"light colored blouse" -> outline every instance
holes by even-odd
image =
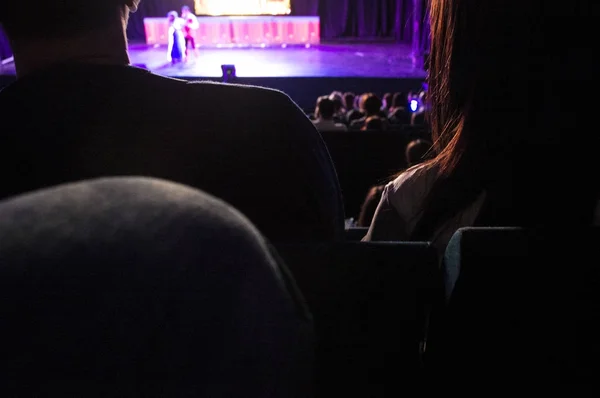
[[[401,174],[394,180],[386,185],[369,229],[362,241],[399,241],[408,240],[414,229],[419,219],[420,206],[431,188],[436,176],[436,170],[435,166],[420,164],[409,169]],[[461,227],[473,225],[485,198],[485,194],[481,194],[477,199],[454,217],[446,222],[437,229],[434,235],[430,240],[441,258],[448,242],[456,230]]]

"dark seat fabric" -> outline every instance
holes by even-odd
[[[289,267],[314,317],[317,344],[315,374],[315,397],[373,397],[396,396],[407,388],[418,386],[422,375],[421,350],[427,324],[428,312],[440,288],[436,250],[426,242],[348,242],[335,244],[277,244],[277,250]]]
[[[3,396],[30,396],[293,397],[310,397],[314,344],[312,319],[285,266],[278,261],[268,242],[240,212],[218,199],[187,187],[158,179],[124,177],[83,181],[37,191],[0,202],[0,315],[2,334],[0,345],[0,391]]]
[[[369,228],[367,227],[351,227],[346,229],[346,241],[360,241],[367,233]]]
[[[546,386],[556,383],[597,384],[598,358],[600,347],[597,337],[600,330],[600,229],[592,227],[550,230],[492,227],[468,227],[459,229],[448,244],[444,261],[446,298],[441,310],[434,313],[426,358],[426,363],[434,380],[468,376],[474,380],[499,382],[503,385],[530,384]]]
[[[297,105],[285,93],[267,88],[199,81],[191,82],[160,76],[140,68],[114,65],[64,64],[26,75],[0,91],[0,109],[13,123],[4,122],[0,131],[0,198],[66,182],[109,176],[141,175],[166,179],[194,187],[221,198],[240,210],[272,241],[324,241],[343,240],[344,216],[343,202],[336,172],[324,141],[314,126]]]

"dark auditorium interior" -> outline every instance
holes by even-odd
[[[471,392],[487,395],[506,387],[514,395],[523,384],[540,392],[562,386],[592,388],[600,383],[600,167],[593,124],[598,105],[597,23],[600,11],[595,1],[438,0],[0,0],[0,204],[0,395],[8,397],[134,397],[379,398]]]

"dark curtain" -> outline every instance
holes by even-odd
[[[417,39],[413,33],[413,19],[415,15],[414,0],[292,0],[293,15],[319,15],[321,20],[321,36],[324,41],[328,41],[340,39],[393,39],[398,42],[410,44]],[[144,17],[162,17],[170,10],[179,10],[183,4],[188,4],[193,10],[193,0],[142,0],[138,13],[132,14],[128,30],[129,40],[140,41],[145,41],[143,21]],[[425,16],[425,4],[427,0],[416,0],[422,2],[423,6],[417,8],[418,18],[421,18],[421,31],[417,33],[419,41],[423,40],[426,25],[423,20]]]
[[[9,44],[8,39],[1,25],[0,26],[0,61],[4,59],[6,59],[12,56],[12,52]]]

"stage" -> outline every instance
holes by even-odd
[[[327,94],[334,90],[351,91],[358,93],[371,91],[380,95],[384,92],[418,90],[425,76],[424,68],[413,60],[410,46],[386,42],[372,43],[347,43],[323,43],[316,45],[294,45],[246,46],[240,47],[233,45],[216,48],[199,48],[199,58],[185,64],[172,65],[168,63],[166,46],[158,44],[130,43],[129,47],[130,59],[133,64],[143,66],[157,74],[189,80],[202,79],[221,80],[222,74],[221,64],[235,65],[239,83],[265,86],[279,89],[287,93],[305,109],[310,111],[319,95]],[[5,75],[3,81],[9,80],[14,74],[14,64],[9,63],[0,67],[0,74]]]
[[[167,60],[166,45],[130,44],[129,50],[132,63],[145,65],[151,70],[165,75],[177,77],[216,78],[222,76],[221,64],[232,64],[236,66],[237,76],[241,78],[321,77],[382,78],[421,78],[425,75],[423,69],[413,63],[409,46],[394,44],[378,43],[380,44],[330,44],[308,45],[287,45],[239,47],[232,45],[219,48],[199,48],[199,58],[184,64],[171,65]]]

